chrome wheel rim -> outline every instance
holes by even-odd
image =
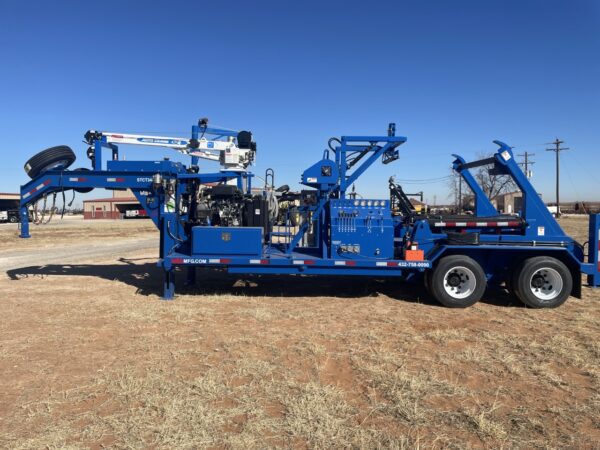
[[[529,287],[533,295],[540,300],[545,301],[550,301],[556,299],[562,291],[563,287],[563,280],[558,271],[552,268],[541,268],[534,272],[529,281]]]
[[[447,271],[444,277],[444,289],[447,294],[453,298],[458,299],[463,299],[468,297],[475,291],[477,283],[474,272],[465,266],[457,266]]]
[[[67,166],[69,162],[68,160],[62,160],[53,163],[43,168],[42,171],[43,172],[51,170],[55,170],[63,168]]]

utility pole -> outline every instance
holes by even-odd
[[[546,151],[551,151],[555,152],[556,164],[556,200],[557,212],[556,214],[558,218],[560,215],[560,210],[559,201],[560,203],[559,190],[560,185],[559,182],[559,173],[560,175],[559,166],[559,156],[560,152],[566,150],[571,149],[567,147],[561,147],[559,146],[565,142],[557,138],[556,138],[554,142],[549,143],[549,145],[553,145],[556,147],[546,149]]]
[[[531,178],[532,174],[529,170],[529,166],[534,164],[536,163],[532,161],[531,162],[529,158],[532,156],[535,156],[535,153],[530,153],[526,151],[522,154],[520,154],[516,156],[524,157],[524,161],[520,164],[524,166],[524,171],[527,178]]]

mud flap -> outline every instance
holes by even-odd
[[[571,296],[581,299],[582,297],[582,276],[579,270],[569,267],[572,277],[573,281],[572,285]]]

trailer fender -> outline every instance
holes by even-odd
[[[582,279],[581,274],[578,269],[574,269],[571,265],[567,264],[572,276],[573,282],[571,296],[580,299],[582,298]]]

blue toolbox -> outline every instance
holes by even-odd
[[[260,227],[206,227],[198,226],[192,228],[192,255],[212,256],[215,255],[238,256],[260,257],[262,253],[262,235],[263,229]]]

